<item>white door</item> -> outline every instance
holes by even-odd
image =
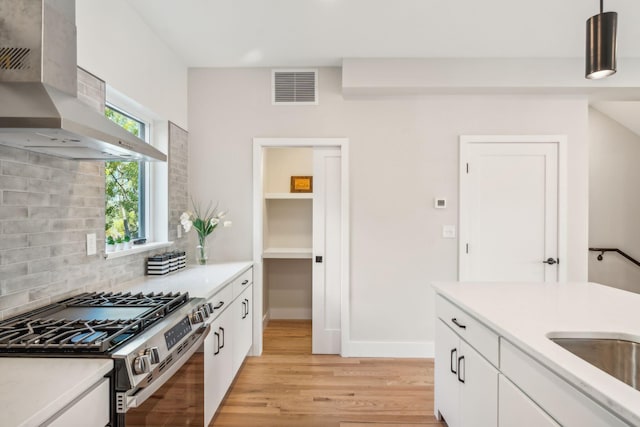
[[[564,267],[559,251],[559,141],[532,141],[504,140],[497,142],[470,141],[461,137],[460,202],[460,281],[518,281],[551,282],[558,281],[560,268]]]
[[[312,354],[339,354],[341,349],[341,187],[341,153],[339,148],[328,147],[314,148],[313,199],[313,223],[312,320]]]

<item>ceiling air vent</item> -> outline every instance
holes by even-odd
[[[273,70],[272,75],[272,101],[274,105],[318,105],[317,80],[317,70],[310,70]]]

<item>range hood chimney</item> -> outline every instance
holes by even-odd
[[[70,159],[87,160],[166,161],[166,155],[109,120],[77,99],[77,56],[74,0],[0,0],[0,144]]]

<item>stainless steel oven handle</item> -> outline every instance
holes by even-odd
[[[211,327],[207,325],[204,330],[190,348],[157,379],[153,381],[150,385],[141,390],[135,395],[131,396],[127,396],[127,410],[130,408],[136,408],[140,406],[175,374],[191,357],[198,349],[210,331]]]

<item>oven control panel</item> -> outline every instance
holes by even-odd
[[[172,348],[186,336],[190,334],[192,330],[192,326],[188,316],[185,316],[180,322],[164,333],[165,340],[168,351]]]

